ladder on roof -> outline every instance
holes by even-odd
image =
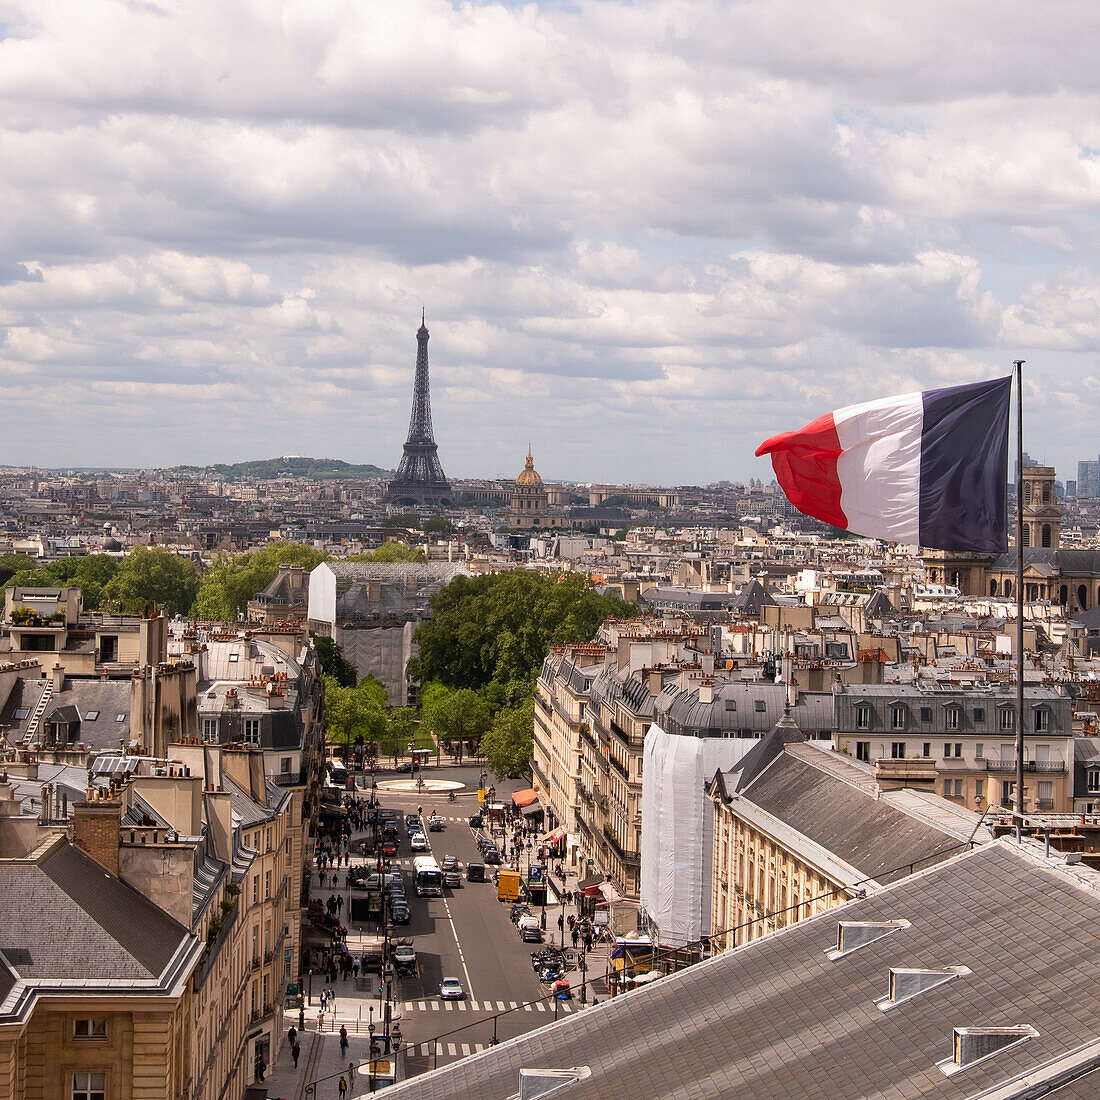
[[[22,741],[24,746],[29,746],[38,730],[39,725],[45,710],[53,694],[53,678],[47,680],[45,689],[41,698],[34,710]]]

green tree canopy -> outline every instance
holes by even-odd
[[[355,687],[358,682],[358,673],[355,667],[345,658],[341,646],[330,638],[322,635],[313,635],[312,640],[317,653],[322,672],[327,677],[333,677],[342,687]]]
[[[202,619],[232,621],[245,610],[248,600],[268,585],[275,577],[281,564],[301,565],[308,571],[327,558],[324,553],[305,544],[276,540],[259,549],[239,554],[219,553],[203,573],[200,587],[191,612],[194,617]]]
[[[119,565],[117,570],[103,588],[101,608],[122,613],[139,614],[155,605],[164,609],[171,615],[185,615],[194,602],[199,586],[198,573],[192,561],[161,547],[136,547]]]
[[[358,736],[366,742],[381,740],[386,728],[386,712],[387,694],[383,685],[373,677],[367,675],[356,687],[346,687],[333,677],[325,676],[325,719],[330,741],[343,747],[343,760],[347,761],[349,748]]]
[[[64,558],[46,563],[39,568],[25,568],[16,573],[7,583],[6,587],[16,586],[27,587],[75,586],[81,588],[83,608],[88,611],[97,611],[100,607],[104,588],[119,570],[119,563],[109,555],[98,554],[79,557]]]
[[[423,550],[410,546],[406,543],[395,540],[387,540],[377,549],[361,554],[350,556],[347,560],[351,562],[427,562],[427,557]]]
[[[480,689],[492,682],[500,685],[527,684],[536,676],[549,649],[554,644],[585,641],[593,637],[600,624],[609,616],[625,618],[637,615],[637,608],[615,597],[599,595],[589,577],[575,573],[545,575],[524,570],[473,577],[458,576],[428,601],[432,617],[419,625],[415,635],[420,654],[409,663],[410,675],[424,683],[435,679],[447,687]]]
[[[533,698],[529,696],[517,706],[500,710],[493,719],[491,727],[480,742],[480,750],[488,768],[499,778],[511,774],[521,774],[527,771],[533,748]]]
[[[451,520],[444,516],[440,515],[435,515],[430,517],[423,522],[422,528],[425,533],[430,534],[449,535],[453,533],[455,529]]]
[[[475,753],[492,720],[491,708],[481,694],[468,688],[450,689],[438,684],[427,685],[427,691],[422,694],[422,726],[452,750],[461,761],[464,750]]]

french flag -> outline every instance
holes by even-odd
[[[1008,430],[1011,377],[954,387],[924,391],[852,405],[821,416],[801,430],[774,436],[759,446],[756,456],[770,454],[777,479],[792,504],[805,514],[862,535],[945,550],[1000,554],[1007,549],[1007,498]]]

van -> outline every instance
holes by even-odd
[[[486,873],[485,866],[480,863],[468,863],[467,868],[466,877],[468,882],[486,882]]]

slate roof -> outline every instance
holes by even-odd
[[[1042,861],[1040,845],[1027,842],[1022,850],[1003,840],[975,850],[774,934],[436,1071],[389,1088],[392,1099],[447,1100],[461,1096],[501,1100],[519,1093],[519,1069],[591,1067],[591,1078],[554,1091],[555,1100],[682,1100],[738,1096],[755,1100],[855,1100],[962,1100],[979,1094],[1085,1044],[1094,1044],[1100,1034],[1100,998],[1095,997],[1095,968],[1081,960],[1095,957],[1095,927],[1100,914],[1100,875]],[[953,1027],[1032,1025],[1039,1036],[947,1077],[936,1064],[952,1055]],[[889,967],[967,966],[972,971],[883,1013],[874,1001],[887,993]],[[881,921],[907,919],[910,925],[832,962],[825,953],[836,946],[838,921]],[[1081,1097],[1092,1093],[1072,1088],[1058,1095]]]
[[[0,861],[0,949],[8,965],[24,982],[50,984],[78,980],[82,991],[93,992],[107,983],[160,982],[184,953],[201,948],[189,931],[136,891],[104,870],[98,863],[62,839],[34,860]],[[14,1007],[0,1001],[0,1020]],[[5,981],[0,975],[0,992]]]

